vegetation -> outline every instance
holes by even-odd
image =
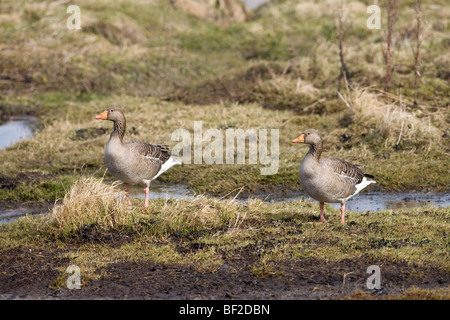
[[[20,247],[55,250],[57,258],[76,262],[88,275],[83,281],[105,276],[101,268],[118,261],[189,265],[214,272],[226,264],[237,272],[239,265],[229,262],[250,259],[245,268],[258,278],[282,276],[291,265],[311,258],[325,263],[351,261],[402,263],[448,273],[449,209],[429,207],[412,210],[351,213],[347,226],[338,225],[337,210],[326,208],[331,216],[327,224],[317,224],[317,204],[304,201],[268,203],[251,197],[257,193],[299,191],[298,166],[307,148],[290,142],[306,128],[317,128],[325,141],[324,157],[338,157],[366,166],[365,171],[375,176],[378,184],[370,187],[391,190],[449,191],[450,140],[449,91],[450,64],[449,9],[446,1],[439,0],[413,8],[414,1],[400,1],[389,44],[395,55],[389,66],[390,84],[385,92],[386,70],[383,30],[369,30],[366,26],[366,2],[354,1],[335,6],[326,1],[274,1],[255,10],[245,23],[235,23],[198,19],[170,6],[169,1],[76,1],[82,13],[82,30],[67,30],[66,6],[49,1],[16,1],[0,2],[0,116],[31,114],[39,117],[34,137],[0,151],[0,200],[2,204],[49,202],[56,204],[48,215],[40,217],[27,216],[13,223],[0,226],[0,247],[2,251]],[[148,212],[139,208],[139,200],[134,199],[132,208],[124,206],[122,187],[114,184],[104,165],[103,151],[112,129],[111,123],[95,121],[95,116],[113,104],[124,108],[128,126],[125,139],[176,145],[171,133],[180,128],[193,132],[194,121],[201,121],[204,129],[278,129],[280,152],[278,174],[260,175],[261,165],[233,165],[183,164],[164,173],[155,183],[181,183],[197,194],[194,199],[151,200]],[[449,299],[448,291],[411,288],[405,293],[404,298]],[[52,284],[61,289],[67,276],[61,267],[59,278]],[[245,203],[231,200],[238,194],[249,198]],[[373,298],[361,293],[346,298]]]
[[[285,267],[309,259],[328,263],[344,261],[364,261],[369,264],[413,264],[415,272],[419,274],[431,267],[444,273],[450,272],[446,236],[449,232],[448,209],[429,207],[412,210],[352,213],[346,226],[339,225],[338,212],[327,209],[331,216],[328,223],[318,224],[315,205],[305,200],[271,204],[258,199],[249,198],[247,202],[198,196],[193,199],[159,199],[150,202],[149,212],[138,208],[137,199],[132,199],[135,206],[127,207],[122,199],[124,195],[115,185],[107,185],[100,179],[82,177],[75,182],[62,201],[56,205],[49,215],[38,217],[28,216],[1,227],[0,242],[3,250],[23,246],[40,250],[57,250],[56,260],[65,259],[83,269],[83,285],[107,274],[97,272],[108,265],[121,261],[137,263],[151,262],[194,266],[198,270],[209,270],[215,272],[225,265],[233,272],[238,272],[242,266],[232,261],[248,260],[248,268],[254,276],[262,278],[283,276]],[[448,292],[441,290],[422,290],[404,292],[407,299],[437,298],[448,299]],[[60,277],[53,282],[54,290],[62,290],[68,276],[63,268]],[[371,298],[363,292],[359,296],[356,292],[347,298]]]
[[[299,160],[305,150],[289,143],[291,138],[309,126],[319,129],[326,141],[327,156],[339,156],[365,165],[378,179],[380,189],[397,189],[448,190],[449,181],[446,171],[449,161],[447,51],[446,29],[439,22],[449,18],[445,9],[437,11],[424,6],[422,11],[433,27],[422,31],[422,76],[416,93],[414,89],[416,63],[410,49],[417,37],[409,33],[409,21],[417,15],[404,4],[398,9],[395,36],[403,40],[394,41],[397,74],[392,80],[392,90],[388,94],[379,90],[384,84],[384,62],[380,42],[384,32],[366,29],[365,5],[357,1],[339,8],[341,24],[334,26],[335,11],[321,3],[283,1],[259,8],[247,23],[222,24],[197,19],[172,8],[163,0],[147,5],[117,1],[106,6],[100,2],[81,1],[83,28],[78,31],[65,28],[66,13],[63,5],[50,5],[47,1],[27,3],[3,1],[0,24],[3,28],[1,70],[2,83],[1,110],[6,114],[31,112],[40,116],[38,133],[35,138],[1,152],[2,175],[14,178],[21,171],[54,174],[50,184],[61,190],[70,186],[67,179],[61,179],[61,174],[71,175],[74,171],[83,169],[101,176],[103,161],[101,153],[107,138],[103,131],[110,127],[93,121],[93,116],[113,104],[122,105],[135,135],[128,133],[127,138],[174,144],[169,134],[180,127],[192,130],[193,121],[202,120],[206,127],[224,131],[228,128],[280,128],[280,167],[277,175],[261,176],[254,166],[206,165],[187,165],[160,178],[164,182],[185,182],[195,192],[225,195],[244,186],[247,192],[298,189],[296,174]],[[2,189],[0,195],[3,200],[36,200],[38,196],[23,192],[18,198],[16,192]],[[339,97],[335,92],[341,77],[345,54],[345,76],[352,86]],[[52,201],[64,195],[56,190],[50,198],[44,191],[42,197]],[[340,48],[345,24],[345,53]],[[217,184],[216,177],[230,176]]]

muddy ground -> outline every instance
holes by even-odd
[[[0,299],[338,299],[346,297],[354,297],[363,292],[369,293],[371,298],[379,299],[388,294],[398,294],[411,287],[425,289],[446,288],[450,279],[449,274],[433,268],[426,268],[397,263],[387,263],[382,261],[346,260],[335,262],[320,261],[313,258],[305,258],[299,261],[287,261],[276,266],[277,274],[265,277],[256,276],[249,271],[254,257],[251,247],[238,257],[225,259],[226,263],[215,271],[200,271],[191,265],[171,265],[149,262],[138,263],[130,262],[122,262],[112,263],[96,273],[105,275],[97,279],[83,282],[81,289],[70,290],[61,284],[61,272],[71,264],[68,258],[61,258],[61,252],[52,252],[24,247],[18,247],[0,251]],[[372,264],[379,264],[381,269],[381,290],[369,290],[366,286],[367,278],[371,275],[366,273],[367,267]]]
[[[242,251],[233,253],[221,252],[224,264],[213,271],[199,270],[197,266],[146,262],[139,263],[124,261],[110,264],[94,272],[99,275],[98,279],[85,280],[81,269],[82,287],[78,290],[66,288],[64,270],[70,265],[76,263],[64,257],[67,252],[76,252],[79,247],[87,243],[106,245],[116,247],[133,240],[133,235],[122,234],[120,231],[100,234],[87,228],[80,231],[79,235],[67,242],[65,248],[54,251],[47,249],[40,250],[23,246],[7,249],[0,248],[0,299],[336,299],[356,297],[361,293],[369,294],[370,298],[381,299],[389,294],[399,294],[412,287],[423,289],[447,288],[450,281],[450,274],[432,267],[421,267],[399,262],[383,261],[373,261],[373,259],[348,259],[340,261],[325,261],[306,257],[295,261],[287,259],[272,266],[273,274],[265,275],[257,275],[251,270],[258,264],[258,243],[247,246]],[[168,241],[174,242],[180,254],[194,250],[202,250],[204,245],[193,240],[173,235]],[[379,265],[381,269],[381,290],[367,290],[366,283],[368,278],[367,269],[371,265]],[[28,180],[32,181],[51,178],[46,176],[19,174],[17,179],[6,177],[0,178],[0,188],[15,188],[19,181]],[[15,207],[11,203],[6,207]]]

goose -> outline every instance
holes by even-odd
[[[324,210],[324,203],[340,203],[341,219],[341,223],[345,224],[345,204],[348,199],[356,195],[363,189],[369,185],[376,182],[373,176],[368,174],[364,174],[359,166],[338,158],[320,159],[322,151],[322,139],[318,131],[314,129],[307,129],[297,138],[292,141],[294,143],[304,143],[310,145],[309,149],[300,166],[299,173],[300,184],[305,192],[314,199],[319,201],[320,213],[320,221],[325,223]]]
[[[148,206],[149,187],[151,182],[164,172],[181,162],[174,160],[169,152],[164,145],[155,145],[139,141],[135,141],[123,143],[123,139],[126,127],[126,120],[124,114],[120,108],[113,107],[106,110],[102,113],[96,116],[96,119],[103,120],[111,120],[114,124],[114,128],[111,134],[104,153],[105,162],[108,170],[114,178],[123,182],[125,186],[127,204],[131,205],[129,194],[129,185],[143,183],[145,186],[144,190],[145,196],[144,207]]]

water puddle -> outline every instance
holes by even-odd
[[[409,209],[431,205],[436,206],[446,207],[450,206],[450,193],[438,193],[440,192],[426,193],[398,192],[373,191],[371,192],[363,193],[349,199],[346,203],[346,210],[358,212],[371,211],[377,211],[389,209]],[[299,193],[282,197],[270,197],[266,200],[270,202],[293,201],[303,199],[319,203],[308,196],[308,195]],[[333,207],[339,210],[340,204],[338,203],[329,203]]]
[[[35,118],[31,117],[13,117],[6,122],[0,125],[0,150],[8,147],[22,140],[30,138],[34,135],[33,134],[30,126],[31,122],[35,121]]]
[[[27,208],[4,208],[0,209],[0,225],[3,224],[11,222],[18,219],[23,216],[28,215],[26,214],[37,215],[46,214],[46,212],[41,209]]]
[[[427,205],[446,207],[450,206],[450,193],[421,193],[399,192],[373,191],[374,192],[362,193],[348,200],[346,204],[346,209],[350,211],[360,212],[369,211],[378,211],[388,209],[409,209],[418,207],[429,206]],[[185,185],[151,185],[150,190],[149,199],[163,198],[192,199],[195,195]],[[256,196],[268,202],[288,202],[303,199],[317,202],[304,193],[296,193],[283,196],[272,195],[260,196]],[[134,186],[130,188],[130,195],[133,197],[144,199],[144,195],[143,188]],[[332,207],[339,209],[340,204],[336,203],[330,203]],[[238,201],[246,201],[248,198],[242,198]]]
[[[431,205],[433,206],[450,207],[450,193],[422,193],[394,192],[372,191],[374,192],[363,193],[356,196],[347,201],[346,206],[346,210],[355,212],[378,211],[388,209],[409,209]],[[196,195],[184,185],[173,185],[155,184],[150,187],[149,199],[165,198],[170,199],[191,199]],[[38,215],[49,211],[41,208],[21,208],[10,208],[4,209],[0,208],[0,224],[11,222],[27,214]],[[258,197],[270,203],[283,202],[287,202],[304,199],[318,203],[307,195],[299,193],[283,196],[269,195]],[[144,194],[142,186],[130,186],[130,196],[139,199],[144,199]],[[339,209],[340,204],[329,204],[334,208]],[[244,202],[248,198],[242,198],[237,200]]]
[[[192,199],[195,195],[184,185],[178,184],[174,185],[154,184],[150,186],[149,199],[164,198],[175,199],[181,199],[183,198],[188,199]],[[142,187],[138,186],[130,186],[130,197],[140,198],[144,199],[145,195]]]

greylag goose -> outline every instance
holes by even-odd
[[[309,151],[304,158],[300,166],[299,173],[300,184],[306,193],[319,202],[320,206],[320,221],[325,223],[324,210],[324,203],[340,203],[341,219],[341,223],[345,224],[345,204],[348,199],[357,194],[363,189],[369,185],[376,182],[373,176],[364,173],[358,166],[344,160],[334,158],[320,159],[322,151],[322,139],[317,130],[313,129],[308,129],[291,142],[296,143],[304,143],[310,145]]]
[[[129,184],[136,184],[143,183],[145,186],[144,190],[145,196],[144,207],[148,206],[149,187],[151,182],[164,172],[173,166],[181,163],[173,159],[169,151],[162,145],[153,145],[148,143],[136,141],[123,143],[123,139],[126,127],[126,120],[122,111],[117,108],[109,108],[102,113],[96,116],[96,119],[105,120],[111,120],[114,124],[114,128],[111,134],[104,153],[105,161],[107,168],[114,178],[122,181],[125,185],[127,205],[132,205],[129,196]]]

